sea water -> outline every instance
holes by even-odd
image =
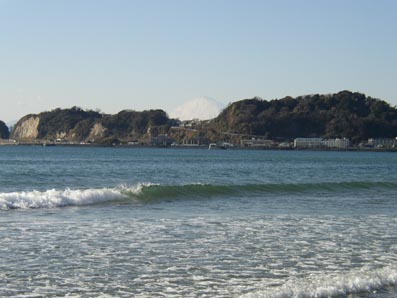
[[[0,297],[310,297],[389,298],[397,296],[397,154],[373,152],[278,151],[272,151],[66,147],[40,147],[16,146],[0,148]]]

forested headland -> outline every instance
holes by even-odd
[[[318,94],[293,97],[288,96],[281,99],[266,100],[259,98],[246,99],[230,103],[216,118],[206,121],[190,121],[189,125],[176,119],[169,118],[166,112],[160,109],[143,111],[125,110],[113,115],[91,110],[84,110],[78,107],[73,107],[69,109],[57,109],[36,114],[26,115],[17,122],[10,135],[4,122],[0,122],[0,136],[4,139],[10,137],[18,141],[27,141],[42,140],[68,142],[84,142],[98,144],[116,144],[132,142],[144,144],[157,137],[164,136],[177,143],[198,139],[210,142],[226,141],[237,144],[242,138],[257,137],[264,139],[289,140],[300,137],[347,138],[351,140],[353,144],[371,138],[395,138],[397,134],[397,109],[386,102],[357,92],[343,91],[338,93],[323,95]]]

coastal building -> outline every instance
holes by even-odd
[[[165,134],[161,134],[159,135],[151,138],[150,143],[151,146],[163,147],[167,147],[171,145],[175,140],[169,137],[169,136]]]
[[[184,138],[182,142],[182,146],[196,146],[207,145],[209,144],[209,140],[206,138],[201,137],[198,137],[194,138]]]
[[[263,139],[257,139],[253,138],[251,139],[242,139],[240,142],[240,146],[243,147],[264,148],[270,148],[275,146],[275,142],[273,140]]]
[[[324,147],[324,145],[323,138],[296,138],[294,141],[294,148],[320,148]]]
[[[349,139],[345,138],[328,139],[318,138],[298,138],[294,140],[294,148],[320,148],[341,149],[346,149],[350,147],[350,143]]]
[[[345,138],[338,138],[334,139],[327,139],[323,141],[324,145],[324,147],[329,148],[331,148],[346,149],[350,147],[350,143],[349,139]]]
[[[368,139],[368,145],[375,148],[397,148],[397,137],[395,138],[372,138]]]

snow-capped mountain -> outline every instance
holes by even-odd
[[[214,118],[219,115],[219,114],[225,106],[225,105],[211,98],[207,97],[200,97],[188,101],[184,103],[171,112],[170,115],[173,118],[177,118],[181,120],[191,120],[193,119],[206,120]]]

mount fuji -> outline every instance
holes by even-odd
[[[222,110],[225,106],[225,104],[219,102],[211,98],[207,97],[199,97],[188,101],[179,106],[174,110],[170,113],[170,117],[179,119],[183,121],[186,120],[198,119],[201,120],[208,120],[217,117]]]

